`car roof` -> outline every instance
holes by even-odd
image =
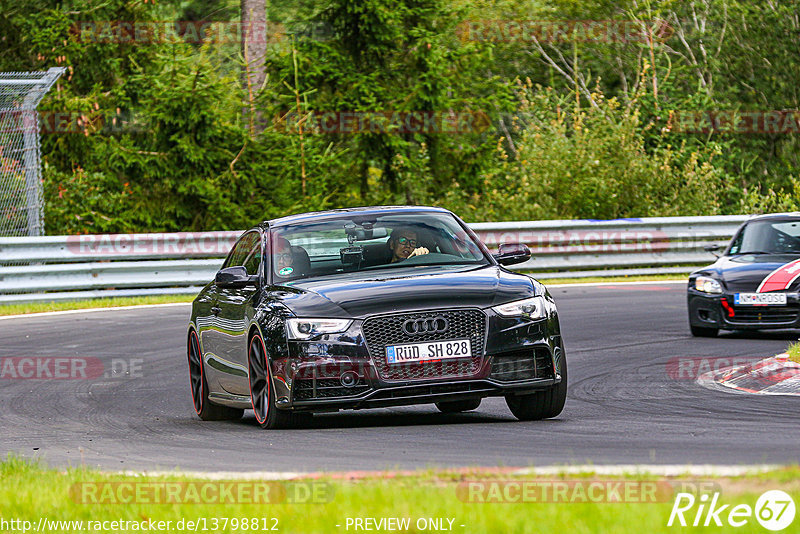
[[[766,220],[791,220],[800,219],[800,212],[788,212],[784,213],[776,213],[759,215],[752,218],[748,220],[748,222]]]
[[[336,218],[348,213],[357,213],[363,215],[385,215],[393,213],[452,213],[444,208],[425,206],[372,206],[370,207],[360,207],[303,213],[291,215],[266,221],[262,224],[266,226],[275,227],[291,225],[299,222],[303,222],[332,219]]]

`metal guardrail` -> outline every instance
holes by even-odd
[[[218,232],[22,237],[0,238],[0,303],[65,300],[103,296],[131,296],[161,294],[192,294],[212,278],[241,232]],[[469,225],[490,249],[496,249],[501,243],[522,242],[531,248],[532,260],[513,268],[541,278],[563,278],[668,273],[688,273],[692,266],[710,263],[715,258],[701,247],[707,244],[725,244],[748,216],[733,216],[515,222],[477,223]]]

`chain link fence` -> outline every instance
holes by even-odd
[[[39,126],[39,117],[36,108],[42,98],[66,69],[62,68],[52,68],[45,72],[10,72],[0,73],[0,236],[37,236],[43,234],[43,206],[41,176]]]

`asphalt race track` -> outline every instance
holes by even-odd
[[[85,379],[14,379],[7,368],[0,382],[0,454],[11,452],[59,466],[84,464],[109,469],[146,469],[300,471],[469,466],[533,466],[579,464],[751,464],[800,462],[800,411],[797,397],[761,397],[704,389],[688,376],[678,376],[676,358],[771,356],[782,351],[799,333],[725,334],[716,339],[693,339],[688,331],[684,284],[657,284],[552,288],[560,311],[569,364],[569,393],[566,408],[557,420],[517,423],[500,398],[486,399],[476,413],[441,415],[433,405],[316,415],[310,428],[276,431],[261,431],[250,411],[239,422],[202,422],[193,414],[184,344],[189,305],[57,315],[0,320],[0,357],[71,356],[102,359],[101,372],[115,374]]]

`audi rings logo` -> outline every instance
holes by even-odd
[[[403,329],[407,334],[414,335],[434,333],[443,332],[447,330],[449,326],[448,320],[441,316],[422,319],[412,319],[406,320],[403,324]]]

